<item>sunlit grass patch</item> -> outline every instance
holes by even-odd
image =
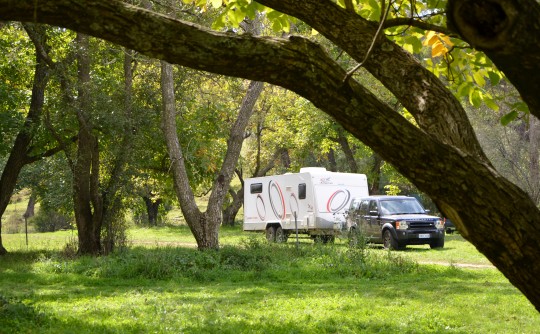
[[[366,333],[534,333],[540,326],[540,317],[532,305],[495,269],[466,269],[450,265],[419,264],[417,259],[431,259],[434,263],[443,254],[472,253],[463,257],[473,259],[475,250],[464,247],[466,240],[449,240],[449,253],[414,248],[397,252],[384,250],[377,246],[351,247],[342,239],[331,245],[320,245],[303,238],[297,247],[293,239],[286,244],[268,244],[262,235],[244,233],[237,227],[228,229],[224,234],[221,250],[199,251],[193,246],[175,245],[174,240],[190,237],[188,227],[170,226],[153,229],[134,229],[133,236],[149,243],[132,244],[130,248],[102,257],[66,257],[61,248],[12,251],[8,256],[0,257],[0,296],[5,300],[0,317],[0,333],[31,332],[42,333]],[[69,231],[57,232],[60,238],[72,236]]]

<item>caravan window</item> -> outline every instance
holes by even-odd
[[[252,194],[261,193],[262,193],[263,189],[262,183],[255,183],[250,185],[250,191]]]
[[[306,197],[306,184],[304,183],[302,183],[298,185],[298,193],[299,199],[305,199]]]

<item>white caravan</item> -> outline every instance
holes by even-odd
[[[244,190],[244,220],[243,227],[244,231],[265,231],[268,241],[285,242],[289,235],[294,233],[307,234],[316,240],[326,242],[331,241],[346,228],[345,212],[349,207],[352,198],[368,196],[368,187],[366,175],[360,174],[331,172],[323,168],[301,168],[300,173],[295,173],[246,179]]]

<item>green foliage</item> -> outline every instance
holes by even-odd
[[[20,177],[20,182],[21,186],[31,188],[33,192],[37,195],[42,210],[51,213],[56,213],[62,216],[71,216],[73,207],[72,198],[72,174],[64,155],[58,154],[50,158],[41,160],[33,164],[25,166]]]
[[[15,136],[18,132],[22,124],[25,115],[28,110],[32,87],[32,78],[35,60],[34,50],[32,44],[20,24],[17,23],[3,24],[0,30],[0,156],[4,156],[10,149]]]
[[[73,229],[72,221],[74,217],[65,215],[61,213],[54,211],[50,211],[46,209],[42,209],[31,219],[30,223],[35,226],[36,231],[41,232],[53,232],[64,229]]]
[[[503,126],[506,126],[511,122],[517,119],[520,115],[525,114],[525,115],[529,114],[529,110],[527,105],[522,101],[518,101],[518,102],[513,103],[508,107],[512,110],[501,117],[500,122]]]

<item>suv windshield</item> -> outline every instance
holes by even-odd
[[[383,215],[402,214],[424,214],[425,210],[423,208],[416,199],[412,198],[410,199],[400,199],[382,200],[380,201],[381,209]]]

